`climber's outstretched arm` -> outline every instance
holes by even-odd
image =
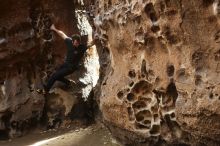
[[[93,40],[87,44],[87,48],[91,48],[94,44],[95,46],[95,43],[99,38],[97,34],[95,35]]]
[[[50,28],[50,29],[54,31],[63,39],[69,38],[68,37],[63,31],[56,29],[55,25],[53,23]]]

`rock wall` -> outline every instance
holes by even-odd
[[[117,0],[104,0],[102,1],[95,1],[92,11],[94,16],[94,23],[96,30],[100,37],[103,48],[99,50],[99,55],[107,55],[102,61],[107,63],[101,65],[101,76],[98,88],[102,90],[96,93],[98,96],[99,104],[105,123],[116,137],[125,144],[136,145],[177,145],[181,144],[186,145],[218,145],[220,137],[220,124],[219,73],[219,0],[125,0],[121,1]]]
[[[35,126],[46,118],[48,127],[56,127],[60,126],[62,122],[74,112],[74,104],[82,105],[83,100],[77,100],[82,96],[86,99],[90,94],[81,90],[88,88],[89,92],[91,91],[93,86],[91,82],[92,78],[85,83],[76,80],[76,85],[71,89],[65,89],[64,85],[55,84],[56,89],[46,97],[36,92],[36,88],[41,88],[51,74],[63,61],[66,51],[66,47],[63,40],[57,35],[52,33],[49,28],[52,23],[54,23],[58,29],[62,30],[68,35],[79,32],[77,25],[77,20],[75,16],[75,2],[70,0],[66,1],[58,0],[23,0],[19,1],[10,0],[1,2],[0,7],[0,88],[0,138],[13,137],[21,136],[31,129],[31,127]],[[83,68],[70,77],[73,79],[83,78],[88,70],[87,68]],[[81,113],[85,111],[86,104],[82,106]],[[91,61],[91,57],[87,59],[88,65]],[[84,40],[86,40],[86,36],[83,36]]]

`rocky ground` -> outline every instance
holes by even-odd
[[[74,125],[70,126],[67,128],[59,129],[55,129],[47,131],[40,131],[38,130],[27,135],[27,136],[6,141],[1,141],[0,144],[2,146],[25,146],[29,145],[34,146],[120,146],[112,136],[108,130],[107,131],[106,127],[101,124],[94,124],[89,126],[85,126],[79,125],[76,128]]]

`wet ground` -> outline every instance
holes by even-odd
[[[93,125],[83,128],[79,128],[73,129],[70,127],[65,129],[59,130],[40,131],[36,131],[23,137],[11,140],[5,141],[0,141],[0,146],[121,146],[120,144],[116,142],[116,141],[109,132],[106,127],[105,127],[101,124],[93,124]]]

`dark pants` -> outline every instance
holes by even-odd
[[[51,77],[48,80],[47,84],[45,86],[45,91],[48,92],[49,92],[49,91],[55,82],[56,80],[57,82],[57,80],[62,82],[66,84],[67,85],[71,84],[70,83],[70,81],[68,79],[64,78],[64,77],[73,73],[77,68],[76,66],[75,68],[68,66],[70,65],[64,64],[62,65],[57,69],[55,73],[53,73]]]

